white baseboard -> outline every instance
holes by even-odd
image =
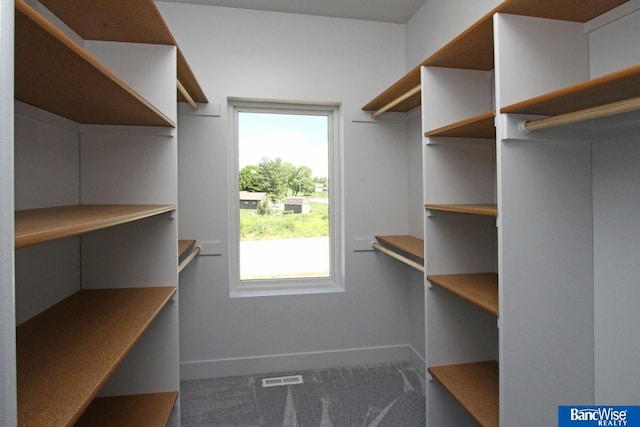
[[[328,368],[409,361],[424,375],[425,367],[423,358],[409,345],[390,346],[349,349],[317,352],[284,354],[257,356],[181,362],[180,372],[181,380],[191,380],[263,373],[287,372],[301,370],[323,369]]]
[[[426,365],[426,361],[423,355],[417,352],[413,347],[414,346],[409,346],[410,351],[410,355],[409,359],[408,359],[411,363],[422,376],[424,378],[426,378],[426,372],[427,374]]]

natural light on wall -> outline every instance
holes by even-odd
[[[323,287],[336,288],[338,281],[340,247],[338,235],[339,210],[335,209],[338,201],[334,194],[339,177],[336,123],[336,107],[263,103],[236,103],[233,108],[236,154],[234,173],[238,184],[235,218],[237,222],[235,239],[237,259],[234,264],[236,279],[236,290],[276,289],[318,291]]]

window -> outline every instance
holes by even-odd
[[[231,208],[231,296],[243,296],[342,291],[343,277],[340,196],[340,175],[339,106],[334,104],[309,104],[231,100],[230,109],[234,141],[232,155],[230,204]]]

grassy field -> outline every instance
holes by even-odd
[[[310,212],[303,214],[286,214],[281,211],[274,210],[271,215],[257,215],[255,210],[240,210],[240,241],[296,238],[317,237],[325,237],[329,235],[329,224],[328,203],[323,203],[311,201],[310,206]]]

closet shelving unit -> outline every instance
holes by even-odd
[[[146,0],[136,0],[125,2],[114,2],[106,0],[100,0],[85,4],[79,4],[72,0],[42,0],[41,3],[69,26],[76,33],[85,40],[94,40],[151,44],[158,45],[171,45],[177,47],[177,91],[178,101],[193,103],[208,103],[207,98],[167,25],[154,2]]]
[[[499,114],[498,161],[502,170],[501,207],[500,315],[502,320],[500,339],[502,355],[500,362],[501,422],[507,426],[516,422],[516,411],[509,409],[522,401],[532,402],[550,414],[559,404],[600,404],[621,402],[637,392],[637,380],[640,375],[635,363],[610,351],[611,346],[625,346],[626,337],[639,320],[627,300],[634,287],[628,285],[639,272],[632,260],[636,245],[625,237],[638,222],[632,212],[638,207],[637,189],[628,182],[637,182],[637,113],[625,114],[636,109],[640,83],[638,66],[624,59],[637,57],[613,43],[638,34],[628,31],[628,23],[638,23],[637,6],[624,8],[585,27],[572,22],[500,14],[493,19],[496,30],[496,103]],[[516,384],[527,383],[537,376],[540,389],[555,391],[544,398],[534,396],[532,390],[521,390]],[[630,104],[630,109],[606,108],[606,106]],[[535,411],[520,409],[520,415],[531,416]],[[517,336],[518,331],[527,331],[527,339]],[[533,351],[522,353],[524,345]],[[541,304],[529,305],[534,298]],[[540,274],[531,275],[539,267]]]
[[[498,415],[497,404],[499,396],[498,383],[498,363],[494,361],[434,367],[430,367],[428,371],[433,377],[440,382],[459,404],[465,408],[479,425],[498,425]]]
[[[494,316],[498,316],[498,278],[496,273],[479,273],[475,274],[456,274],[434,275],[427,275],[427,280],[431,283],[439,286],[447,290],[465,300],[481,308]]]
[[[63,189],[82,202],[78,204],[36,202],[37,207],[15,211],[16,285],[18,297],[16,343],[19,425],[149,425],[179,425],[179,367],[177,329],[177,235],[175,215],[177,197],[171,185],[166,188],[144,188],[142,172],[154,177],[178,176],[170,167],[178,162],[176,144],[171,129],[176,127],[174,105],[156,106],[125,81],[141,79],[167,83],[158,89],[170,100],[176,84],[184,90],[173,99],[197,102],[208,102],[153,1],[101,1],[82,4],[70,1],[42,0],[42,4],[83,39],[112,42],[105,47],[124,54],[142,53],[163,63],[143,76],[137,72],[126,72],[122,78],[67,33],[44,17],[48,15],[21,0],[15,0],[15,98],[63,124],[65,134],[75,131],[81,149],[80,189]],[[44,277],[37,285],[25,270],[35,263],[55,264],[61,247],[80,254],[63,254],[65,277]],[[122,177],[132,180],[114,192],[107,181]],[[131,154],[140,161],[130,171],[119,162]],[[43,139],[60,130],[53,125],[37,124],[47,129],[36,134]],[[18,124],[15,146],[32,144],[22,136],[26,132]],[[39,175],[28,179],[34,193],[40,191]],[[106,145],[113,158],[91,151]]]
[[[386,235],[384,236],[375,236],[378,242],[372,242],[373,247],[414,268],[424,272],[424,240],[408,235]]]
[[[85,233],[115,226],[174,211],[175,205],[76,205],[47,208],[34,209],[17,211],[15,218],[15,245],[16,249],[45,243],[49,241],[79,235]]]
[[[497,206],[494,204],[425,204],[425,209],[432,211],[438,211],[454,213],[472,214],[477,215],[497,217]]]
[[[596,108],[618,102],[633,100],[640,96],[640,65],[637,65],[582,82],[500,108],[500,113],[528,114],[533,115],[556,116],[564,115],[568,116],[584,110]],[[611,114],[620,114],[620,111],[613,110]],[[580,119],[575,119],[571,122],[578,122]]]
[[[478,70],[488,71],[494,69],[493,50],[493,27],[492,18],[497,13],[511,14],[561,20],[584,23],[628,1],[629,0],[618,0],[603,2],[590,1],[586,3],[573,0],[559,5],[553,0],[545,0],[534,2],[527,0],[508,0],[503,2],[440,49],[364,106],[362,110],[376,112],[380,111],[401,112],[408,112],[421,105],[420,91],[407,96],[417,87],[421,87],[420,68],[426,66]],[[462,123],[453,127],[466,125]],[[431,129],[425,131],[431,134]]]
[[[201,247],[196,245],[196,240],[188,239],[178,240],[178,272],[181,272],[184,268],[190,264],[201,251]]]
[[[120,396],[96,399],[92,404],[82,415],[75,426],[82,427],[89,427],[100,425],[107,418],[111,421],[112,425],[127,426],[156,425],[167,425],[171,414],[171,411],[178,397],[178,392],[165,392],[147,396],[130,396],[122,397]]]
[[[537,68],[532,62],[520,59],[528,55],[526,44],[502,53],[499,74],[493,47],[531,36],[526,23],[541,21],[571,28],[570,34],[586,46],[583,24],[627,2],[623,0],[593,2],[513,0],[502,3],[362,108],[375,117],[387,111],[407,112],[421,105],[424,137],[425,235],[426,305],[426,356],[428,371],[433,380],[427,386],[427,426],[552,424],[557,421],[556,406],[593,393],[593,377],[577,384],[574,377],[579,372],[589,373],[589,356],[575,357],[588,349],[589,332],[569,351],[559,336],[570,333],[572,319],[559,308],[572,302],[562,300],[553,283],[568,281],[574,288],[583,276],[574,279],[567,265],[556,279],[546,275],[523,281],[522,265],[547,255],[542,243],[533,250],[522,248],[520,229],[530,229],[531,215],[538,215],[533,200],[526,203],[528,210],[514,208],[511,159],[504,156],[503,146],[520,137],[517,123],[534,123],[542,116],[566,114],[639,96],[638,65],[580,83],[580,75],[589,75],[584,69],[571,78],[578,81],[564,86],[545,74],[535,76],[551,89],[519,94],[503,81],[507,73],[521,84],[528,79],[517,74],[525,67]],[[531,32],[546,40],[534,45],[541,53],[554,45],[553,36],[544,37],[545,26]],[[506,28],[497,23],[502,14],[521,21]],[[590,311],[588,292],[581,289],[575,295],[585,295],[584,311]],[[546,360],[536,352],[526,353],[539,346],[547,351]],[[535,319],[540,312],[559,316],[553,319]],[[571,363],[572,352],[578,369],[562,370]],[[565,60],[551,55],[546,61],[564,64]],[[519,190],[517,200],[527,199],[526,190]],[[547,239],[557,239],[550,230],[543,230]],[[559,41],[566,35],[550,32]],[[510,216],[500,215],[506,205]],[[559,366],[550,373],[547,364]],[[411,89],[420,87],[420,98]],[[558,227],[555,235],[566,234]],[[552,175],[559,180],[560,169]],[[544,323],[561,322],[556,327]],[[534,309],[531,301],[540,303]]]
[[[18,386],[19,418],[21,425],[72,425],[92,401],[113,370],[119,365],[147,328],[175,292],[175,286],[174,287],[82,290],[18,326],[17,331]],[[159,395],[152,394],[145,396],[133,396],[132,399],[156,401]],[[161,400],[157,403],[170,405],[158,408],[170,414],[174,403]]]
[[[175,127],[175,123],[140,95],[69,37],[23,1],[17,0],[16,6],[15,51],[15,96],[18,100],[77,122],[91,124],[107,124]]]
[[[483,113],[471,118],[449,125],[425,132],[425,137],[449,137],[472,138],[496,138],[495,125],[495,113],[491,111]]]

